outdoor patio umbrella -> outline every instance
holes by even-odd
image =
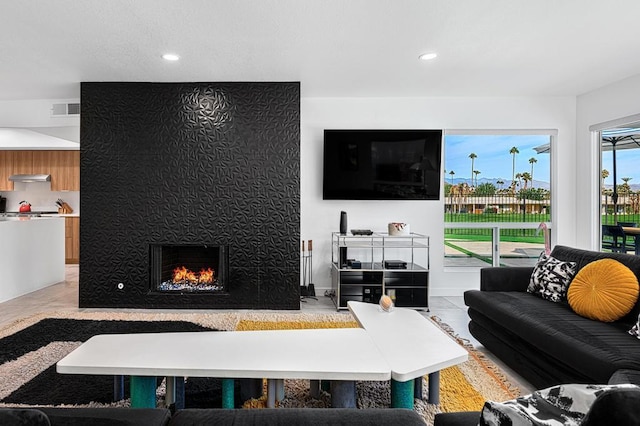
[[[616,221],[618,209],[617,172],[616,155],[617,150],[636,148],[640,147],[640,129],[634,128],[617,128],[603,131],[601,140],[602,150],[606,151],[608,150],[612,151],[613,171],[613,188],[612,199],[614,206],[614,221]]]

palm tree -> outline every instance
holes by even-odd
[[[499,189],[502,190],[503,188],[503,186],[505,182],[502,180],[498,180],[497,179],[496,184],[499,185]]]
[[[519,187],[523,186],[521,185],[522,173],[519,173],[515,174],[515,179],[519,180],[518,181],[518,187]]]
[[[606,195],[607,191],[605,186],[605,182],[606,178],[608,178],[610,174],[608,170],[607,169],[603,169],[601,173],[602,182],[601,185],[601,192]]]
[[[630,192],[630,187],[628,182],[633,179],[629,177],[624,177],[620,179],[624,182],[622,186],[624,193],[625,191],[628,195]]]
[[[512,181],[515,181],[515,170],[516,156],[519,152],[518,148],[514,146],[510,149],[509,153],[513,155],[512,175]]]
[[[449,173],[451,176],[451,185],[455,184],[454,183],[454,180],[453,175],[454,177],[455,173],[452,169]]]
[[[532,156],[529,160],[529,162],[531,165],[531,170],[530,174],[531,178],[532,186],[533,187],[534,166],[535,163],[537,163],[537,159],[533,157]]]
[[[472,152],[469,156],[469,157],[471,160],[471,184],[473,187],[473,180],[474,162],[475,158],[477,158],[477,156],[476,154]]]
[[[523,172],[521,176],[524,182],[524,185],[523,189],[526,190],[528,185],[526,184],[531,181],[532,181],[532,178],[529,172]]]
[[[475,175],[475,186],[477,189],[478,185],[478,174],[482,173],[481,172],[477,170],[474,170],[473,172]]]

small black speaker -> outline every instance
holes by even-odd
[[[346,235],[347,231],[347,214],[345,211],[341,211],[340,218],[340,234]],[[347,265],[347,247],[340,247],[339,252],[339,259],[340,267],[345,268]]]

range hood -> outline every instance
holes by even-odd
[[[9,181],[16,182],[51,182],[51,174],[16,174],[9,177]]]

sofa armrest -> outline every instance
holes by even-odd
[[[586,426],[615,425],[636,426],[640,425],[640,412],[637,411],[640,404],[640,389],[636,388],[619,388],[605,391],[596,398],[586,415],[583,419],[581,425]]]
[[[435,414],[434,422],[433,426],[477,426],[479,422],[481,411],[466,411],[464,412],[459,412],[439,413]]]
[[[25,425],[36,426],[51,426],[48,417],[41,411],[36,409],[18,408],[0,408],[0,425],[7,426],[21,426]]]
[[[615,371],[607,383],[611,385],[622,384],[632,384],[640,386],[640,370],[621,369],[616,371]]]
[[[483,291],[518,291],[523,292],[527,289],[531,275],[533,271],[533,267],[487,267],[480,270],[480,289]]]
[[[424,421],[415,411],[406,409],[396,408],[373,409],[339,408],[287,408],[283,409],[275,408],[257,409],[190,409],[178,410],[171,419],[170,426],[194,426],[205,425],[228,426],[252,426],[256,425],[267,426],[297,425],[332,426],[425,426]]]

